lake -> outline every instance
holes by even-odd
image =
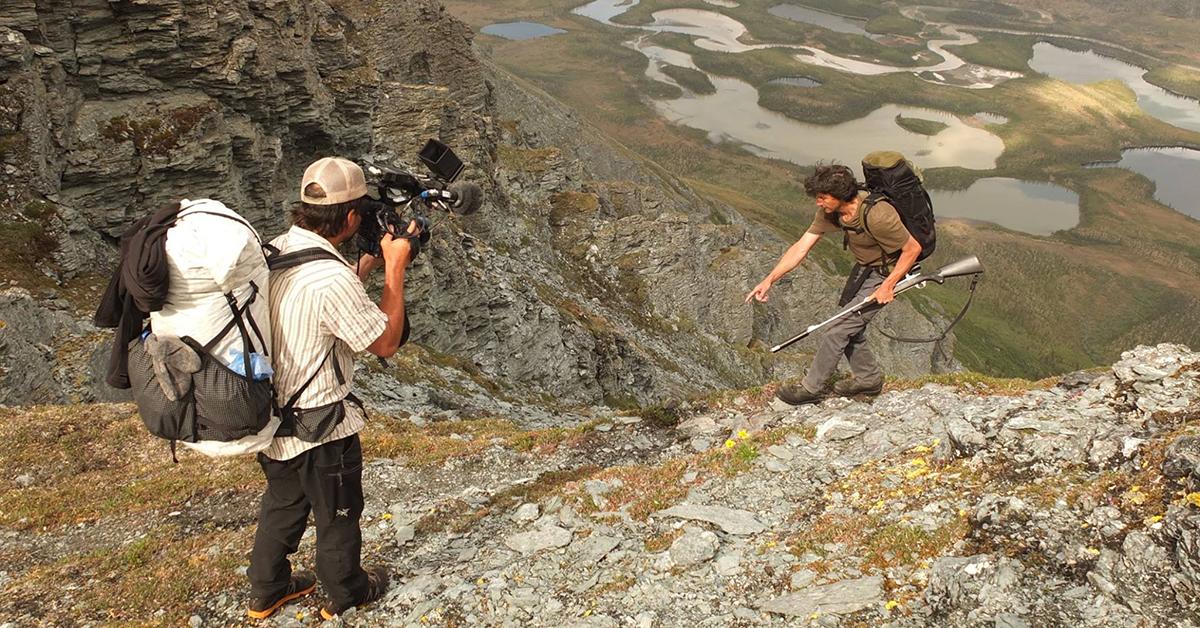
[[[481,28],[482,33],[512,40],[524,40],[538,38],[568,32],[564,30],[533,22],[512,22],[492,24]]]
[[[812,87],[819,87],[823,84],[819,81],[809,77],[799,76],[797,77],[781,77],[768,81],[769,84],[784,85],[809,88]]]
[[[1143,77],[1145,69],[1089,50],[1081,52],[1069,50],[1046,42],[1040,42],[1034,45],[1030,67],[1036,71],[1059,80],[1080,84],[1116,79],[1126,84],[1136,95],[1138,104],[1149,114],[1173,125],[1190,130],[1200,131],[1200,102],[1177,95],[1146,81]]]
[[[1156,185],[1155,198],[1158,202],[1196,219],[1200,219],[1200,195],[1197,183],[1200,179],[1200,151],[1184,148],[1137,148],[1123,151],[1121,161],[1094,165],[1100,167],[1116,166],[1134,171],[1154,181]]]
[[[779,4],[769,8],[768,12],[774,16],[817,26],[836,32],[866,36],[872,36],[865,29],[867,20],[847,17],[793,4]]]
[[[978,180],[966,190],[953,192],[936,190],[929,191],[934,203],[935,216],[958,218],[990,222],[1008,229],[1043,236],[1075,227],[1079,220],[1079,197],[1073,191],[1048,183],[1023,181],[1009,178],[993,177]]]

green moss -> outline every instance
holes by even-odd
[[[949,127],[949,125],[941,122],[919,118],[896,115],[895,120],[896,124],[904,129],[917,134],[931,136],[936,135]]]
[[[125,115],[110,119],[100,129],[100,136],[116,143],[131,142],[139,153],[154,156],[164,155],[181,146],[200,125],[203,120],[216,112],[215,106],[210,104],[199,105],[172,109],[158,115],[136,118]]]
[[[535,149],[518,147],[502,143],[499,147],[499,161],[502,166],[511,170],[520,171],[535,174],[547,172],[560,157],[559,149],[551,147]]]
[[[676,426],[686,416],[679,408],[679,404],[666,404],[664,405],[654,405],[637,409],[637,415],[646,421],[651,425],[664,428]]]
[[[550,198],[551,210],[550,220],[552,224],[560,226],[580,217],[586,217],[596,212],[599,207],[599,199],[594,193],[568,191],[554,194]]]
[[[27,146],[27,139],[24,134],[18,133],[0,134],[0,161],[14,161],[23,158],[26,152]]]
[[[33,266],[47,259],[58,245],[57,241],[40,222],[22,222],[0,221],[0,263],[11,270],[31,270]]]

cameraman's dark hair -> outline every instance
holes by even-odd
[[[805,179],[804,186],[807,195],[814,198],[820,194],[827,194],[843,202],[848,202],[854,199],[858,192],[858,184],[852,171],[848,167],[838,164],[818,164],[813,174]]]
[[[291,219],[293,225],[312,231],[322,236],[327,237],[335,236],[343,231],[346,227],[347,213],[352,210],[358,210],[367,196],[343,203],[324,205],[320,205],[301,202],[291,210]],[[306,195],[313,198],[320,198],[324,196],[324,191],[320,189],[319,184],[311,183],[305,191]]]

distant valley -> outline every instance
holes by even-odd
[[[475,44],[498,64],[577,108],[591,123],[708,196],[789,238],[805,230],[812,206],[798,184],[811,164],[827,159],[852,164],[872,149],[900,149],[924,169],[934,196],[941,237],[934,264],[968,253],[979,254],[989,271],[975,309],[959,329],[955,355],[969,368],[999,375],[1038,377],[1106,362],[1133,342],[1200,341],[1195,305],[1200,304],[1200,201],[1186,187],[1200,175],[1200,72],[1190,66],[1195,51],[1180,49],[1179,40],[1155,45],[1137,33],[1095,28],[1127,8],[1084,10],[1078,2],[1041,6],[979,2],[888,4],[857,2],[753,0],[502,0],[482,9],[467,2],[448,2],[450,10],[486,33]],[[927,289],[916,303],[931,315],[956,311],[966,297],[961,287]],[[830,269],[846,268],[847,257],[830,241],[818,252]],[[1182,19],[1167,10],[1140,15],[1170,33]]]

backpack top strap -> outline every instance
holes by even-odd
[[[198,214],[202,214],[220,217],[229,220],[240,223],[248,229],[254,236],[261,246],[261,239],[251,224],[245,220],[239,217],[212,211],[198,210],[188,211],[188,208],[184,208],[176,218],[176,222],[188,216]]]

